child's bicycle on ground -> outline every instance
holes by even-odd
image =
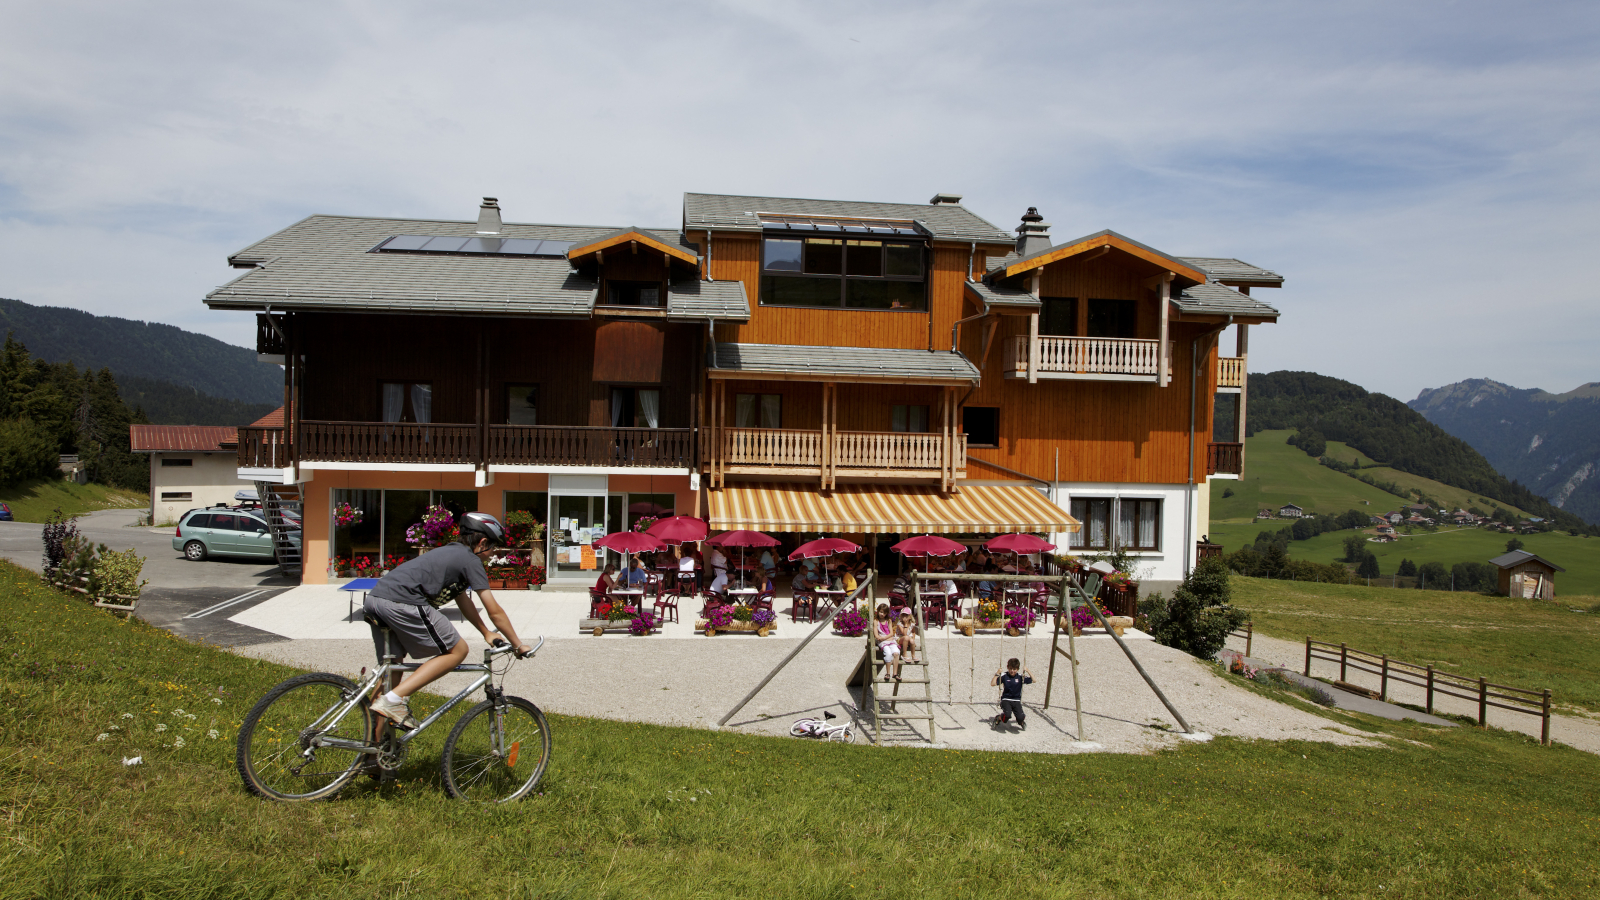
[[[824,720],[809,718],[802,718],[793,723],[790,730],[791,736],[819,738],[826,741],[852,743],[855,739],[855,733],[849,722],[835,726]],[[833,718],[831,714],[824,712],[825,718]]]
[[[382,629],[388,651],[359,684],[337,674],[319,673],[297,676],[274,687],[246,714],[236,746],[236,765],[247,789],[262,797],[282,801],[306,801],[331,797],[364,770],[376,775],[395,772],[404,762],[411,742],[481,686],[487,697],[463,714],[445,740],[440,760],[445,791],[455,799],[505,803],[529,794],[545,772],[551,752],[549,729],[543,713],[527,699],[505,695],[501,686],[515,659],[512,647],[502,640],[484,651],[483,663],[458,665],[452,672],[478,674],[471,684],[437,708],[408,733],[369,710],[370,700],[391,673],[414,671],[420,664],[403,662],[388,628],[369,614],[366,620]],[[383,724],[382,738],[374,741],[374,724]],[[543,637],[525,657],[530,659],[543,645]]]

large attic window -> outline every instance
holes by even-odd
[[[821,307],[921,311],[928,309],[925,276],[926,244],[920,231],[909,221],[763,215],[762,276],[759,303],[770,306]]]
[[[575,242],[569,241],[473,236],[398,235],[380,242],[371,252],[472,256],[509,257],[565,257],[567,251]]]

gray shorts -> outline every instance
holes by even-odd
[[[374,615],[384,622],[407,655],[413,658],[422,659],[444,654],[454,647],[461,639],[453,625],[441,612],[431,606],[400,603],[377,597],[369,593],[364,602],[364,610]],[[374,625],[371,630],[377,656],[381,659],[385,654],[382,630]]]

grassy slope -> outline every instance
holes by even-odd
[[[1506,544],[1511,536],[1479,529],[1443,529],[1432,534],[1418,531],[1393,543],[1368,543],[1368,547],[1378,558],[1383,576],[1394,575],[1401,559],[1409,559],[1420,565],[1427,562],[1440,562],[1448,568],[1459,562],[1485,562],[1506,552]],[[1550,533],[1515,536],[1525,544],[1524,549],[1563,566],[1567,571],[1556,575],[1557,598],[1600,595],[1600,539],[1570,536],[1564,533]],[[1330,563],[1343,557],[1343,540],[1350,532],[1332,532],[1289,545],[1290,557]]]
[[[0,569],[0,795],[9,850],[0,860],[0,883],[8,896],[300,897],[483,896],[732,896],[1279,897],[1571,897],[1592,895],[1600,882],[1593,846],[1600,829],[1600,758],[1502,732],[1360,722],[1395,737],[1377,750],[1225,739],[1152,755],[1038,756],[844,746],[553,716],[556,754],[541,795],[504,809],[471,809],[442,798],[435,772],[439,742],[419,741],[395,788],[355,787],[336,802],[291,807],[265,803],[243,794],[231,765],[233,731],[253,700],[290,670],[193,644],[70,601],[13,566]]]
[[[1385,466],[1363,468],[1362,473],[1381,481],[1393,482],[1403,488],[1415,491],[1453,509],[1476,507],[1486,513],[1492,512],[1493,508],[1498,505],[1524,517],[1528,515],[1526,511],[1507,503],[1478,495],[1466,490],[1416,475],[1399,471]],[[1357,461],[1364,466],[1373,466],[1375,461],[1340,441],[1327,441],[1326,455],[1342,461]]]
[[[7,503],[17,521],[28,522],[44,522],[58,506],[69,516],[107,508],[148,508],[149,494],[94,484],[80,485],[58,478],[47,479],[31,479],[9,487],[0,488],[0,501]]]
[[[1299,642],[1308,636],[1402,659],[1500,683],[1535,690],[1550,687],[1559,703],[1600,711],[1600,614],[1573,611],[1564,605],[1475,594],[1319,584],[1235,577],[1232,581],[1236,604],[1250,611],[1256,631]]]
[[[1276,509],[1292,502],[1310,512],[1336,514],[1352,509],[1371,510],[1374,514],[1394,508],[1404,502],[1400,498],[1321,465],[1302,451],[1285,443],[1291,431],[1265,431],[1247,439],[1244,475],[1240,480],[1218,480],[1211,482],[1211,516],[1213,523],[1231,520],[1250,521],[1261,508]],[[1235,495],[1224,499],[1223,492],[1231,487]]]

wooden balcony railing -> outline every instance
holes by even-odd
[[[1245,366],[1245,359],[1241,357],[1218,357],[1217,388],[1242,388],[1246,377]]]
[[[825,468],[834,473],[886,476],[936,477],[948,472],[960,478],[965,472],[966,435],[956,434],[947,453],[944,435],[937,433],[867,432],[835,432],[828,448],[821,431],[743,428],[723,428],[721,458],[710,461],[715,469],[737,469],[746,473],[767,468],[780,475],[786,470],[796,474],[821,474]]]
[[[566,465],[607,467],[626,466],[685,468],[691,465],[691,429],[582,427],[572,426],[495,426],[489,427],[489,443],[486,460],[490,464],[515,465]]]
[[[279,334],[278,330],[273,328],[266,314],[260,313],[256,314],[257,323],[257,333],[256,342],[258,354],[283,355],[287,352],[283,336]]]
[[[1214,442],[1208,444],[1207,463],[1207,475],[1224,474],[1241,475],[1242,471],[1243,443],[1218,443]]]
[[[355,462],[433,464],[475,464],[479,461],[478,426],[469,424],[435,424],[344,422],[303,420],[300,424],[300,444],[298,455],[301,460]]]
[[[282,468],[290,465],[289,447],[282,428],[264,428],[240,427],[238,431],[237,464],[238,468]]]
[[[476,425],[303,421],[300,459],[315,462],[369,462],[429,464],[567,465],[609,467],[690,467],[691,429],[612,428],[571,426],[489,426],[487,453],[479,457]],[[293,464],[283,428],[239,428],[238,466],[242,468],[282,468]]]
[[[1062,378],[1077,377],[1114,380],[1119,376],[1137,377],[1142,381],[1159,375],[1159,341],[1144,339],[1099,338],[1040,336],[1036,371],[1040,376]],[[1006,349],[1006,371],[1015,377],[1026,377],[1028,373],[1028,350],[1030,339],[1023,334],[1012,338]],[[1171,341],[1168,342],[1168,375],[1171,373]]]

